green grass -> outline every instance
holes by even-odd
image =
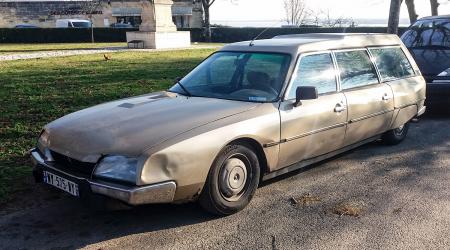
[[[150,53],[136,52],[127,52],[113,53],[111,61],[104,61],[103,54],[99,54],[67,57],[0,62],[0,194],[0,203],[8,201],[17,192],[23,189],[26,178],[31,176],[31,166],[27,151],[35,145],[37,136],[45,124],[57,118],[72,112],[97,104],[112,100],[166,89],[171,86],[175,77],[184,75],[204,58],[215,50],[213,49],[197,49],[193,50],[171,51]]]
[[[123,42],[119,42],[115,43],[54,43],[32,44],[0,44],[0,55],[5,55],[27,53],[46,51],[67,50],[89,49],[93,49],[113,47],[127,47],[127,43]],[[224,45],[223,43],[193,43],[192,46],[197,47],[203,46],[203,47],[207,46],[220,47]]]
[[[120,43],[54,43],[32,44],[0,44],[0,55],[21,53],[32,52],[46,51],[63,50],[87,49],[103,48],[108,47],[125,47],[128,45],[124,43],[118,42]]]

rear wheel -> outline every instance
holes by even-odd
[[[237,212],[246,207],[252,198],[258,186],[260,177],[260,168],[258,158],[251,146],[243,144],[235,144],[226,146],[216,158],[211,168],[204,187],[199,199],[200,205],[209,212],[220,215],[229,215]]]
[[[409,128],[409,123],[407,123],[395,129],[388,131],[384,134],[383,133],[382,139],[386,144],[391,145],[396,145],[400,143],[406,138]]]

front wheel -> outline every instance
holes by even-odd
[[[384,134],[383,133],[382,139],[386,144],[391,145],[396,145],[400,143],[406,138],[409,128],[409,123],[407,123],[395,129],[388,131]]]
[[[258,186],[260,177],[260,168],[258,158],[251,146],[243,144],[235,144],[226,146],[216,158],[209,172],[204,188],[199,198],[200,205],[206,210],[217,215],[229,215],[238,212],[247,206],[252,198]]]

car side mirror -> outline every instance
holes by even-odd
[[[300,102],[303,100],[309,100],[318,99],[318,92],[316,87],[310,86],[298,86],[296,90],[296,100],[294,104],[295,107],[299,106],[303,103]]]
[[[174,82],[175,84],[181,81],[182,79],[182,77],[176,77],[174,80]]]

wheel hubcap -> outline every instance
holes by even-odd
[[[236,157],[231,157],[225,161],[222,167],[219,179],[220,187],[220,191],[222,195],[226,200],[230,201],[234,201],[240,198],[240,197],[245,190],[247,179],[247,168],[246,164],[243,160]]]

